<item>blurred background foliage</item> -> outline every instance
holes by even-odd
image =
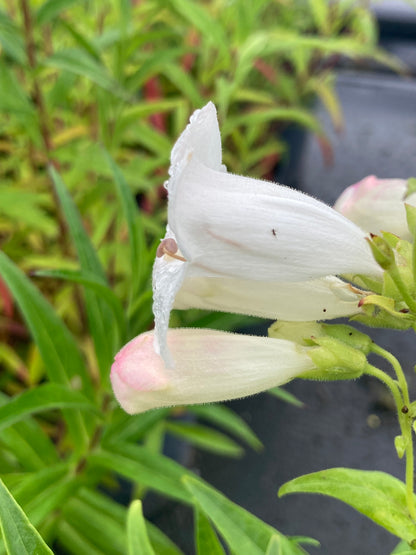
[[[241,456],[242,448],[228,433],[258,449],[261,444],[240,418],[224,407],[194,407],[194,417],[223,428],[224,433],[209,426],[175,420],[176,411],[162,410],[131,418],[123,414],[112,398],[108,377],[113,356],[125,341],[152,326],[151,297],[151,268],[156,247],[164,232],[166,213],[165,182],[171,147],[194,110],[211,100],[217,105],[224,144],[224,161],[231,172],[269,178],[288,151],[281,134],[288,125],[299,125],[316,134],[325,156],[331,148],[310,107],[317,96],[324,103],[337,129],[342,127],[342,115],[334,88],[336,63],[345,58],[368,58],[398,70],[398,63],[377,48],[377,25],[365,2],[313,0],[205,0],[10,0],[0,5],[0,274],[0,389],[0,467],[2,478],[48,542],[73,553],[124,553],[130,537],[124,528],[127,510],[100,489],[117,490],[118,474],[131,483],[131,498],[142,498],[148,488],[205,509],[196,492],[177,482],[182,471],[161,456],[166,432],[185,439],[197,446],[230,456]],[[188,323],[228,329],[242,321],[240,317],[192,312],[173,315],[173,324]],[[174,547],[149,525],[156,553],[177,553]],[[197,511],[199,531],[210,530],[210,523]],[[198,553],[210,553],[203,543],[210,534],[201,534]],[[261,544],[267,546],[273,535],[269,530]],[[207,513],[223,536],[222,525]],[[134,504],[134,514],[140,519],[140,508]]]

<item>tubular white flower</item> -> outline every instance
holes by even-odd
[[[166,235],[159,248],[153,272],[154,308],[156,336],[155,347],[168,365],[174,364],[165,342],[170,312],[176,302],[177,307],[213,308],[251,314],[297,320],[318,319],[356,313],[360,293],[349,290],[349,300],[337,300],[336,291],[347,293],[347,285],[321,278],[343,274],[358,274],[380,275],[381,271],[374,260],[362,230],[335,210],[308,195],[277,184],[227,173],[221,161],[221,141],[215,107],[210,103],[196,111],[172,150],[168,183],[168,225]],[[305,301],[309,294],[316,298]]]
[[[376,234],[386,230],[406,240],[412,239],[406,221],[405,202],[416,207],[416,193],[412,194],[405,199],[407,188],[407,181],[402,179],[379,179],[371,174],[359,182],[346,188],[335,203],[334,208],[366,231]]]
[[[311,321],[319,319],[331,319],[356,314],[360,312],[358,304],[364,293],[332,275],[324,278],[306,282],[264,282],[260,284],[254,281],[232,278],[186,277],[175,298],[174,308],[179,309],[197,308],[202,309],[238,313],[242,312],[249,315],[288,321]]]
[[[307,353],[309,348],[300,346],[289,340],[247,336],[219,331],[187,328],[168,330],[167,341],[175,362],[175,367],[166,367],[161,356],[155,353],[153,345],[153,332],[143,333],[128,343],[116,356],[111,372],[111,381],[116,398],[124,410],[131,414],[143,412],[152,408],[189,404],[205,403],[238,398],[253,394],[287,382],[302,373],[314,368],[314,364]]]

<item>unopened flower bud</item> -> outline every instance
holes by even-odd
[[[336,380],[352,379],[360,377],[365,370],[367,365],[367,360],[365,355],[360,351],[351,347],[343,342],[331,337],[319,337],[314,340],[318,346],[309,350],[308,353],[311,358],[318,369],[317,371],[312,371],[302,375],[302,377],[313,379]]]

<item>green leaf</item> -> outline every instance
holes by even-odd
[[[80,485],[80,481],[77,476],[73,476],[73,471],[68,464],[60,463],[41,470],[35,473],[29,473],[25,475],[13,490],[16,501],[23,506],[28,517],[35,526],[39,525],[55,510],[62,507],[64,502],[72,496]]]
[[[162,455],[153,453],[144,447],[129,444],[119,443],[121,444],[111,443],[111,451],[101,450],[93,453],[88,457],[89,465],[92,469],[102,468],[118,474],[130,480],[160,492],[164,495],[190,503],[190,495],[180,480],[185,475],[190,475],[190,472],[180,465]]]
[[[323,133],[320,125],[316,118],[307,111],[300,108],[263,108],[259,109],[255,109],[245,113],[227,118],[222,127],[222,136],[227,137],[237,126],[248,126],[274,122],[277,121],[288,121],[295,122],[315,132],[320,135]]]
[[[78,492],[78,497],[84,502],[100,511],[104,515],[110,516],[118,522],[122,528],[125,526],[127,515],[127,508],[100,492],[92,489],[84,488]],[[165,534],[149,522],[146,522],[146,525],[150,540],[157,555],[183,555],[181,551],[177,548]]]
[[[225,553],[218,538],[207,517],[200,511],[196,509],[195,511],[196,529],[196,541],[197,555],[225,555]]]
[[[167,431],[175,435],[184,439],[194,445],[202,449],[225,456],[236,457],[241,457],[245,450],[232,440],[223,434],[207,427],[197,424],[182,422],[167,422],[165,426]]]
[[[83,226],[79,212],[60,176],[54,168],[50,166],[50,172],[74,244],[83,273],[94,275],[97,281],[108,287],[108,283],[103,269],[96,252]],[[114,333],[112,333],[113,321],[111,311],[102,298],[86,287],[85,292],[85,299],[90,329],[94,342],[96,354],[102,378],[105,384],[108,379],[109,369],[112,363],[114,354],[119,346],[115,342]]]
[[[89,55],[93,58],[100,64],[102,63],[100,53],[98,49],[95,46],[87,37],[76,30],[75,26],[66,19],[60,18],[60,24],[73,38],[78,45]]]
[[[151,543],[157,555],[183,555],[183,553],[162,531],[150,522],[146,522],[147,529]]]
[[[274,535],[275,536],[272,536],[269,543],[267,547],[266,555],[282,555],[280,539],[279,537]]]
[[[88,272],[84,272],[62,269],[58,269],[54,270],[43,270],[35,272],[34,275],[42,277],[48,277],[70,281],[81,284],[85,286],[93,291],[108,304],[114,315],[118,326],[120,341],[121,344],[125,341],[126,331],[126,323],[123,306],[118,298],[110,288],[97,278],[95,274]]]
[[[53,555],[53,553],[36,530],[32,525],[20,507],[16,502],[1,480],[0,481],[0,522],[3,539],[7,550],[10,555]]]
[[[206,40],[210,42],[216,49],[217,47],[219,51],[227,60],[229,57],[229,41],[224,26],[210,14],[204,6],[189,0],[170,0],[171,5],[181,16],[198,30]]]
[[[142,504],[140,500],[136,500],[131,503],[128,511],[127,522],[127,531],[128,555],[156,555],[149,540],[147,533],[145,519],[144,521],[142,510]]]
[[[304,551],[295,544],[297,543],[290,540],[276,530],[234,503],[210,486],[196,480],[192,477],[187,476],[181,479],[194,498],[199,508],[213,523],[227,543],[232,551],[239,555],[264,555],[273,536],[279,536],[284,555],[303,555]]]
[[[309,4],[314,20],[316,27],[320,31],[324,34],[328,34],[330,30],[330,8],[326,0],[309,0]]]
[[[213,423],[235,435],[237,437],[244,441],[255,450],[260,450],[263,446],[261,442],[242,418],[228,407],[223,405],[212,404],[210,405],[196,405],[188,408],[192,413],[205,420]]]
[[[415,555],[416,551],[409,548],[409,544],[407,542],[401,541],[396,547],[391,554],[392,555]]]
[[[65,505],[63,511],[64,517],[71,526],[83,537],[95,547],[99,549],[104,553],[110,553],[113,555],[126,555],[126,542],[125,525],[118,522],[116,517],[105,513],[98,507],[91,506],[83,500],[77,497],[72,497]]]
[[[118,443],[123,442],[135,442],[142,438],[148,432],[159,422],[169,414],[169,409],[158,409],[135,415],[129,415],[120,409],[116,409],[112,414],[113,421],[108,424],[103,434],[102,445],[108,445],[110,451],[112,442]]]
[[[0,42],[5,52],[20,65],[24,66],[27,64],[27,60],[25,51],[23,38],[20,30],[10,18],[3,10],[0,10]],[[2,94],[4,94],[4,90],[2,88]]]
[[[52,382],[71,387],[71,380],[77,380],[81,379],[84,393],[88,396],[92,396],[92,388],[90,379],[87,374],[84,362],[73,337],[49,304],[25,275],[10,260],[4,253],[0,252],[0,274],[14,297],[38,347],[45,365],[48,376]],[[71,434],[77,446],[81,449],[87,440],[84,426],[79,413],[71,411],[64,413]]]
[[[295,397],[295,396],[284,389],[280,387],[276,387],[269,389],[267,392],[274,396],[283,401],[298,407],[300,408],[304,407],[304,403]]]
[[[12,452],[19,462],[23,470],[32,471],[37,470],[54,464],[59,461],[59,456],[54,445],[49,437],[40,425],[32,418],[27,418],[26,420],[14,425],[8,429],[3,429],[0,435],[0,441],[4,448]],[[0,392],[0,406],[3,406],[10,401],[10,397]]]
[[[279,491],[279,497],[291,493],[317,493],[331,496],[348,504],[393,534],[410,543],[416,539],[416,526],[409,516],[406,504],[406,488],[404,483],[390,475],[382,472],[357,470],[342,468],[334,468],[299,477],[283,485]]]
[[[60,520],[57,527],[57,531],[59,544],[64,546],[69,553],[73,553],[85,555],[103,555],[102,550],[97,548],[92,544],[79,532],[65,520]]]
[[[132,291],[131,301],[137,297],[143,286],[143,263],[146,246],[143,225],[137,205],[133,194],[121,171],[109,154],[105,151],[105,155],[114,177],[117,192],[122,206],[124,218],[126,222],[128,230],[130,249],[130,260]]]
[[[54,236],[56,232],[56,224],[50,216],[44,211],[40,205],[40,194],[34,192],[16,188],[16,185],[10,186],[2,185],[0,192],[0,214],[4,215],[15,224],[19,222],[41,232],[47,236]],[[10,113],[10,107],[4,109],[4,94],[2,94],[0,100],[0,109],[6,110]],[[2,78],[1,63],[0,66],[0,90],[5,90]],[[17,98],[17,94],[12,91],[7,87],[8,92],[15,102]],[[28,118],[27,113],[24,118]]]
[[[49,410],[58,409],[67,409],[88,410],[98,412],[97,408],[85,397],[81,393],[69,389],[61,385],[55,384],[46,384],[39,386],[32,390],[28,390],[13,398],[6,404],[0,407],[0,430],[9,426],[23,419],[29,415]]]
[[[36,13],[36,21],[37,25],[43,25],[50,22],[59,16],[61,12],[75,4],[79,3],[79,0],[46,0],[38,9]]]
[[[127,93],[123,91],[119,85],[108,72],[107,68],[101,64],[93,57],[78,48],[58,51],[42,61],[43,65],[55,68],[63,71],[67,71],[86,78],[96,84],[100,87],[118,96],[127,97]]]

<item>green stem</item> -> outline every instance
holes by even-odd
[[[401,410],[404,404],[404,402],[398,383],[394,380],[387,374],[383,371],[376,367],[368,363],[364,372],[368,375],[375,377],[384,383],[388,388],[391,392],[395,401],[399,414],[399,422],[401,419],[402,414]]]
[[[401,366],[399,362],[395,356],[381,347],[373,343],[371,347],[371,351],[376,354],[382,357],[390,363],[394,370],[396,374],[398,381],[403,397],[404,405],[409,407],[410,403],[408,388],[408,386],[405,375]]]
[[[378,368],[368,363],[365,372],[366,374],[375,377],[384,383],[388,387],[392,394],[396,404],[401,432],[405,442],[406,473],[405,471],[406,481],[406,501],[408,510],[411,518],[416,522],[416,508],[414,500],[414,458],[412,428],[412,421],[406,414],[402,412],[403,407],[408,405],[405,401],[408,396],[407,382],[405,386],[403,393],[400,391],[399,384],[384,372]],[[400,365],[393,355],[388,353],[390,361],[396,370],[400,375],[400,381],[405,380],[403,372]]]

